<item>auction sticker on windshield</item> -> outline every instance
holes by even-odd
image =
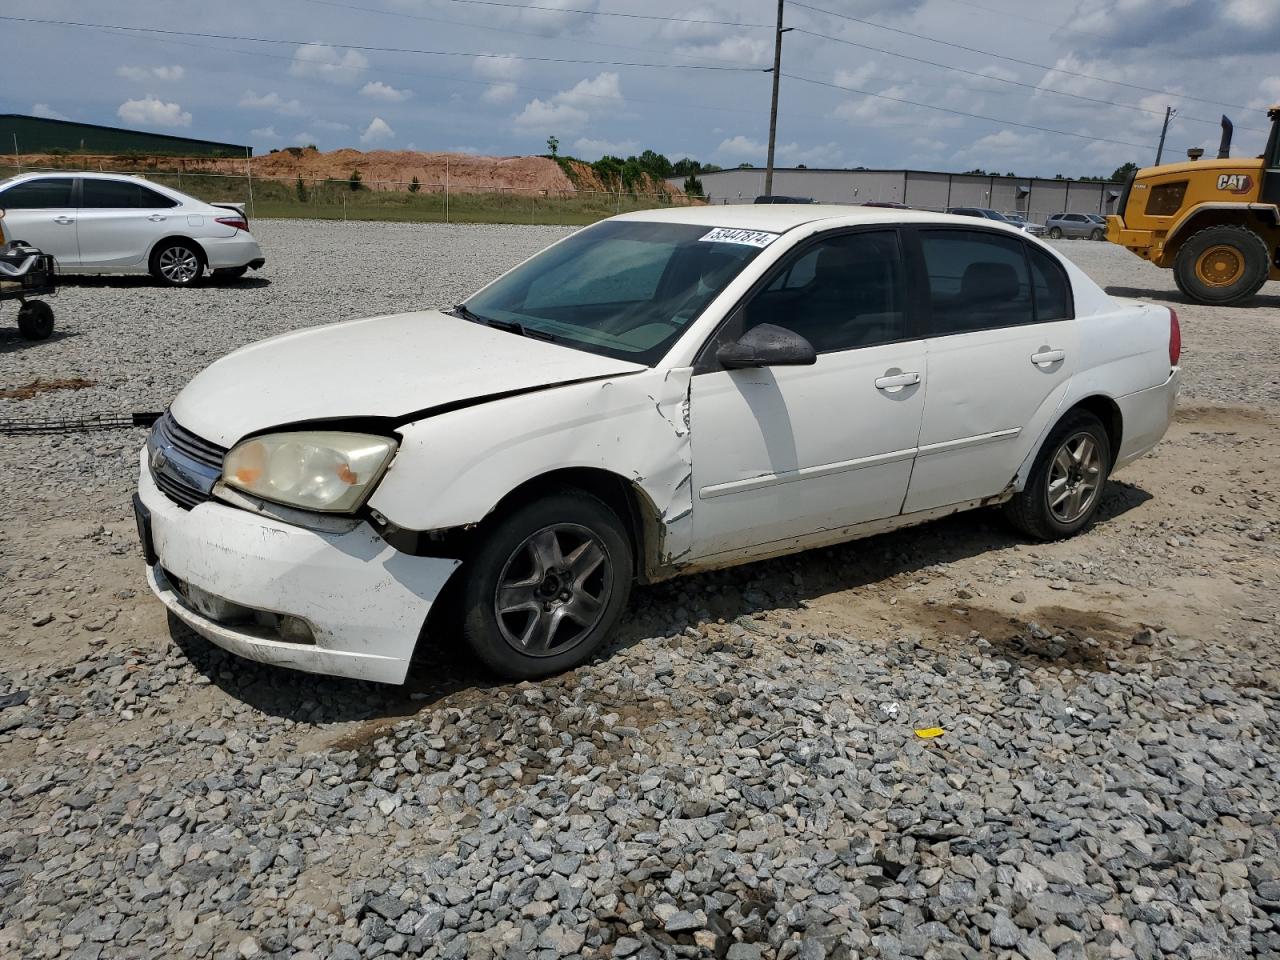
[[[763,248],[776,240],[779,234],[767,232],[728,228],[715,228],[699,239],[703,242],[713,242],[743,244]]]

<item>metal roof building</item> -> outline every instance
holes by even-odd
[[[1090,181],[963,174],[919,170],[774,168],[773,191],[774,195],[807,197],[821,203],[861,204],[870,201],[900,202],[919,209],[938,210],[960,206],[992,208],[1002,212],[1019,213],[1038,223],[1051,214],[1062,212],[1107,214],[1112,211],[1123,184]],[[743,168],[699,174],[705,193],[713,203],[749,203],[764,192],[764,168]],[[683,178],[672,178],[669,182],[681,188]]]
[[[99,125],[15,114],[0,114],[0,154],[13,153],[29,154],[62,151],[92,154],[116,154],[133,153],[193,157],[244,157],[252,153],[249,146],[164,134],[160,134]]]

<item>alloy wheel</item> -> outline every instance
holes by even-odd
[[[200,274],[200,262],[195,252],[185,246],[175,245],[167,248],[161,252],[158,261],[158,267],[161,273],[170,283],[179,284],[188,284]]]
[[[512,553],[500,574],[494,596],[494,614],[504,640],[516,650],[529,656],[544,657],[560,654],[583,642],[604,616],[614,585],[614,566],[602,539],[588,527],[566,523],[544,527],[525,539]]]
[[[1046,492],[1049,510],[1060,523],[1069,525],[1077,521],[1092,508],[1102,486],[1102,455],[1092,433],[1082,431],[1071,435],[1060,444],[1051,463]]]

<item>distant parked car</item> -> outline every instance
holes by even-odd
[[[903,203],[892,201],[865,201],[862,205],[868,207],[895,209],[911,209],[909,206]]]
[[[965,207],[952,207],[945,210],[948,214],[972,217],[992,220],[1003,223],[1008,222],[1004,216],[994,209],[987,208]]]
[[[763,195],[755,197],[754,204],[810,204],[814,203],[813,198],[809,197],[788,196],[776,195]]]
[[[1046,232],[1044,227],[1038,224],[1032,223],[1023,216],[1019,214],[1011,214],[1007,213],[1002,215],[1007,222],[1033,236],[1041,236]]]
[[[266,263],[260,247],[250,231],[244,208],[234,204],[207,203],[137,176],[86,173],[26,173],[0,181],[0,209],[5,210],[6,229],[14,239],[24,241],[55,257],[61,270],[72,273],[151,273],[161,284],[189,287],[200,280],[207,268],[217,277],[235,278]]]
[[[1091,219],[1091,215],[1078,213],[1058,213],[1047,218],[1045,225],[1048,237],[1052,239],[1071,238],[1085,238],[1093,240],[1102,240],[1105,235],[1105,221],[1100,218],[1097,220]]]
[[[1072,536],[1094,519],[1111,473],[1154,447],[1169,426],[1178,390],[1180,332],[1172,309],[1111,296],[1060,254],[1007,224],[850,205],[759,211],[734,204],[624,214],[571,234],[445,312],[425,310],[294,332],[236,351],[196,375],[157,422],[142,453],[135,507],[152,589],[175,616],[214,643],[251,660],[367,680],[402,683],[418,643],[468,646],[494,673],[513,680],[545,676],[585,662],[612,636],[635,580],[645,583],[845,541],[1003,501],[1014,526],[1040,541]]]

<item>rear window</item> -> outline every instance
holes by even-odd
[[[72,207],[72,178],[56,177],[20,182],[0,193],[0,207],[9,210],[67,208]]]
[[[1036,322],[1047,322],[1069,319],[1073,316],[1073,306],[1069,282],[1065,270],[1052,256],[1035,246],[1026,245],[1031,270]]]
[[[145,209],[168,208],[177,205],[176,201],[164,196],[153,190],[137,182],[93,179],[85,178],[82,182],[82,193],[81,208],[98,209]]]
[[[1150,190],[1145,213],[1149,216],[1171,216],[1175,214],[1181,209],[1188,184],[1187,180],[1155,186]]]
[[[1025,245],[1021,240],[992,233],[962,230],[923,230],[920,234],[929,286],[933,335],[945,335],[1032,323],[1035,318]]]

